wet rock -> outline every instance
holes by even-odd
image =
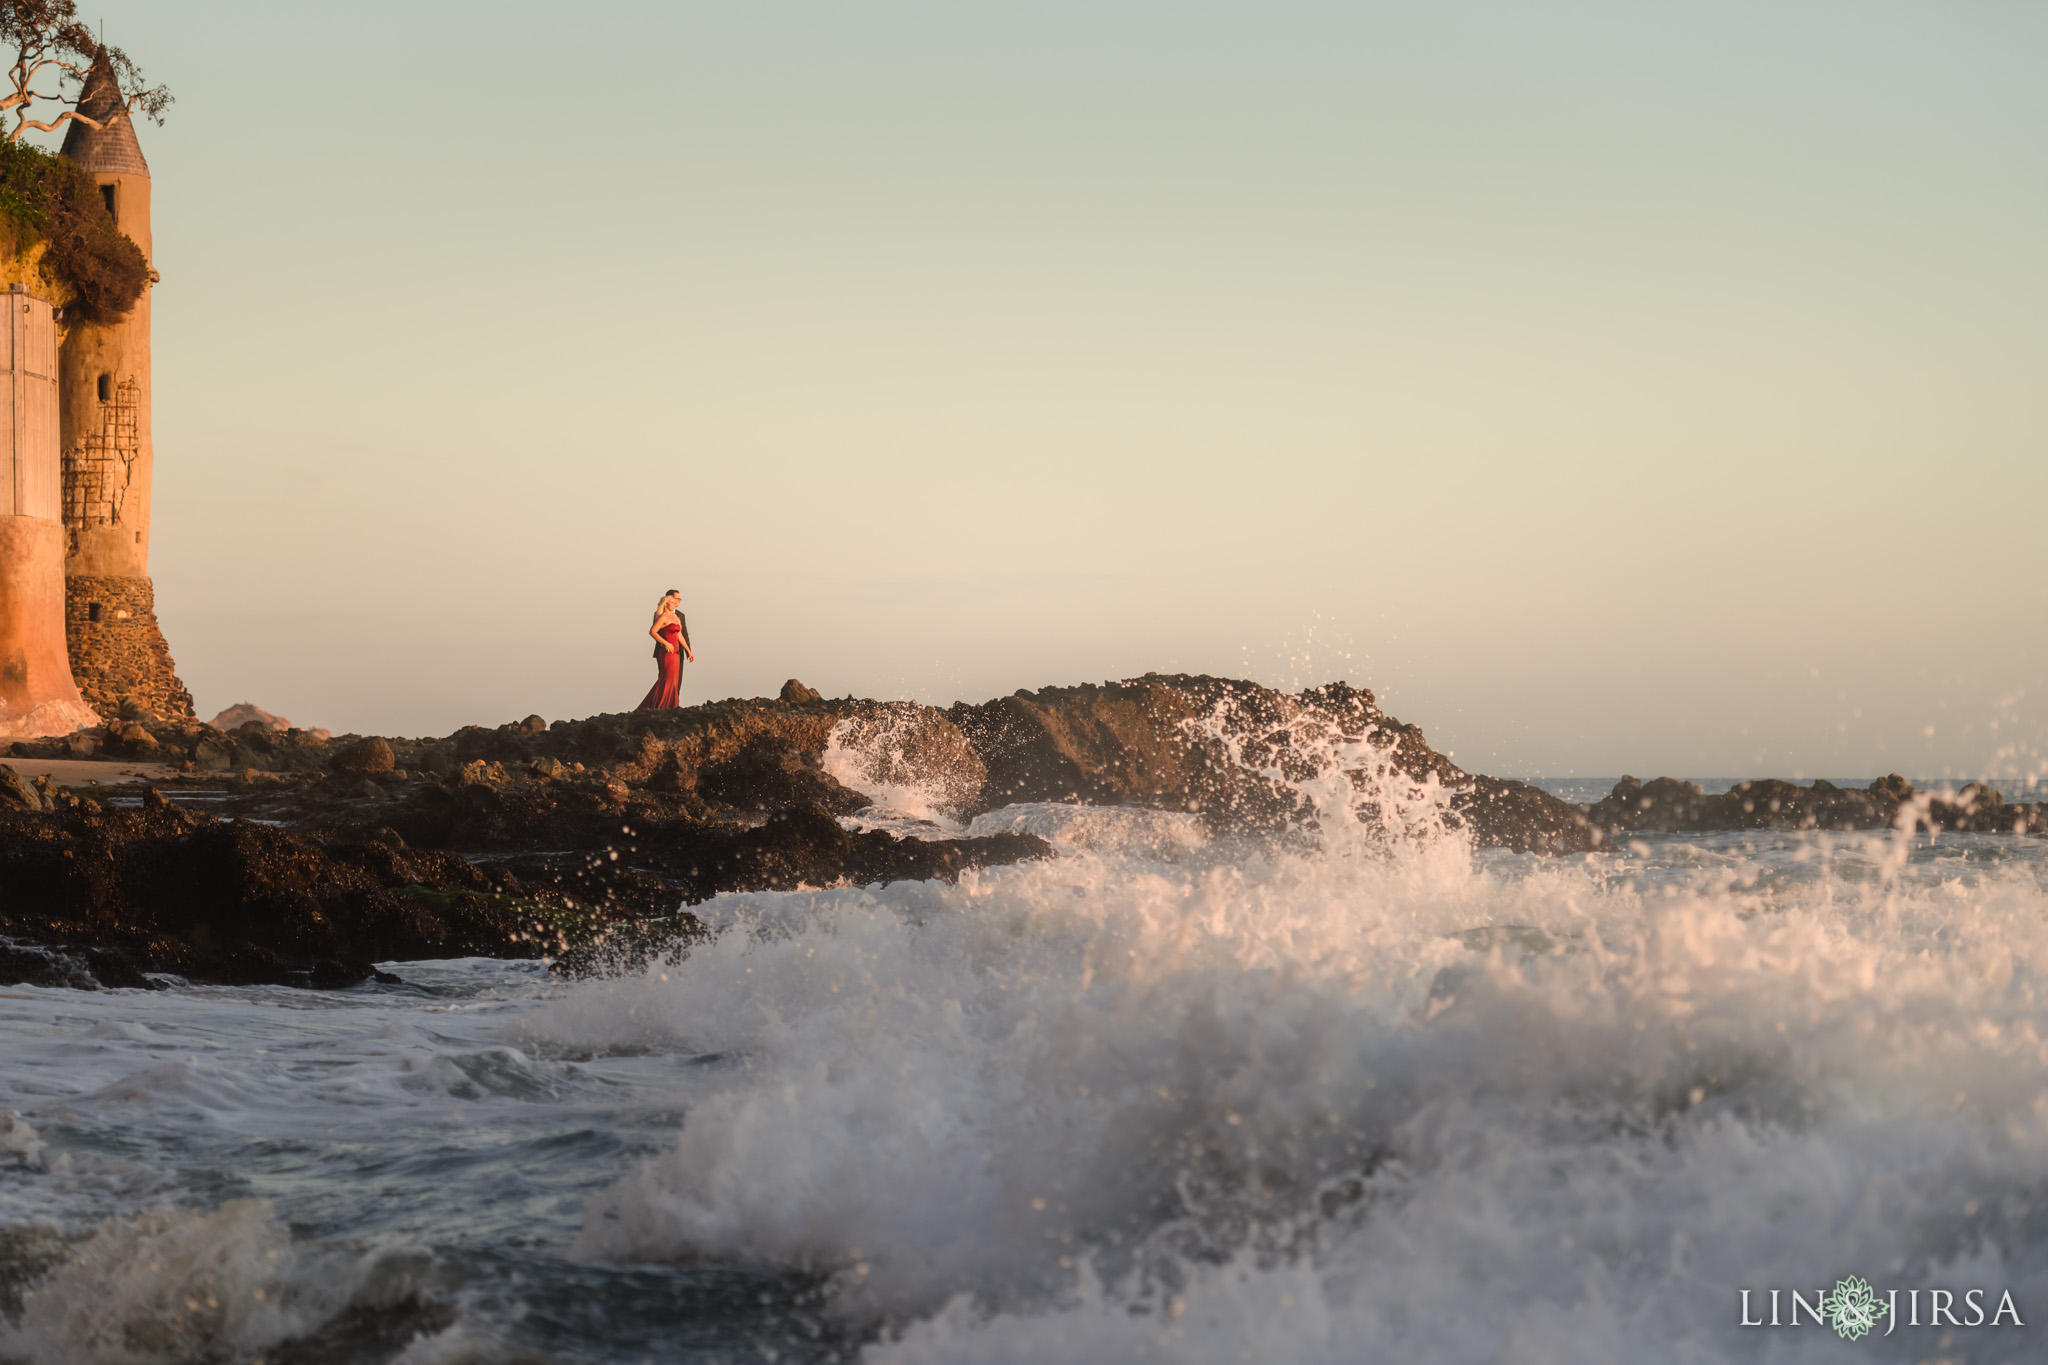
[[[670,826],[642,831],[637,858],[668,870],[687,888],[692,904],[718,891],[790,890],[847,884],[872,885],[904,880],[956,880],[967,869],[1057,856],[1053,847],[1034,835],[1010,834],[983,839],[924,841],[898,838],[882,831],[849,832],[822,806],[810,805],[777,812],[763,825],[752,829]]]
[[[221,739],[205,738],[197,741],[191,749],[191,761],[199,771],[221,771],[232,767],[232,745]]]
[[[982,761],[987,775],[978,805],[985,810],[1016,802],[1069,801],[1268,816],[1292,811],[1295,804],[1228,752],[1224,731],[1266,741],[1285,721],[1278,695],[1252,685],[1204,677],[1150,675],[1138,680],[1016,693],[978,706],[957,704],[946,713]]]
[[[566,903],[595,910],[614,923],[614,933],[621,924],[669,916],[684,896],[679,887],[655,870],[613,857],[616,847],[562,853],[539,853],[516,855],[492,863],[494,872],[515,876],[523,886],[541,888],[562,896]]]
[[[786,703],[794,704],[813,703],[823,701],[822,693],[807,686],[797,679],[792,678],[786,681],[780,690],[779,699]]]
[[[80,953],[93,976],[102,988],[164,990],[164,984],[147,978],[126,952],[118,950],[87,947]]]
[[[1478,776],[1452,798],[1452,809],[1469,825],[1478,846],[1554,854],[1582,852],[1605,844],[1605,837],[1586,815],[1559,799],[1525,782]]]
[[[785,811],[813,805],[837,814],[849,814],[873,803],[866,795],[843,786],[837,779],[824,772],[818,753],[800,750],[788,740],[771,734],[761,734],[731,756],[700,771],[695,790],[704,798],[746,811]]]
[[[17,944],[0,940],[0,986],[24,985],[37,987],[97,990],[100,984],[81,955],[32,944]]]
[[[477,954],[510,957],[539,957],[545,940],[558,939],[560,902],[493,879],[456,854],[408,849],[395,839],[329,843],[253,821],[224,821],[177,807],[152,790],[141,809],[0,815],[0,932],[77,957],[103,985],[137,985],[142,971],[163,971],[226,984],[289,983],[353,984],[368,977],[374,960]]]
[[[2002,794],[1984,782],[1970,782],[1950,797],[1935,796],[1928,803],[1927,822],[1936,828],[1956,831],[1999,832],[2038,826],[2031,818],[2033,812],[2025,806],[2008,806]]]
[[[987,767],[959,728],[941,710],[908,702],[868,703],[847,716],[833,734],[833,741],[852,761],[859,781],[879,787],[910,788],[930,792],[941,812],[957,818],[975,810],[987,781]]]
[[[1988,832],[2023,832],[2042,829],[2043,821],[2036,807],[2010,804],[1989,784],[1971,782],[1952,797],[1932,796],[1921,809],[1911,784],[1895,773],[1857,790],[1848,790],[1822,779],[1805,786],[1775,778],[1746,780],[1724,794],[1708,795],[1695,785],[1662,778],[1647,784],[1625,776],[1605,798],[1585,808],[1587,819],[1611,836],[1628,832],[1707,832],[1752,829],[1808,830],[1842,832],[1899,828]]]
[[[1451,793],[1452,820],[1469,828],[1479,845],[1574,853],[1599,847],[1603,836],[1585,814],[1537,788],[1488,780],[1484,786],[1429,746],[1421,729],[1384,715],[1370,691],[1337,682],[1289,696],[1236,679],[1150,674],[1118,683],[1024,692],[979,706],[956,705],[947,714],[986,765],[987,777],[978,805],[984,810],[1019,801],[1076,801],[1195,811],[1217,830],[1276,830],[1314,818],[1296,786],[1336,760],[1362,798],[1355,814],[1369,824],[1385,820],[1379,798],[1390,791],[1407,797],[1440,788]]]
[[[603,976],[640,975],[657,965],[675,967],[688,957],[690,948],[713,937],[710,930],[693,914],[683,912],[660,919],[622,925],[598,940],[560,955],[553,965],[554,972],[575,979]]]
[[[338,773],[371,774],[391,772],[396,767],[395,757],[390,743],[382,737],[370,736],[346,745],[333,754],[328,763],[329,768]]]
[[[125,952],[103,948],[55,946],[0,940],[0,985],[24,985],[85,990],[110,989],[164,990],[163,984],[147,978]]]

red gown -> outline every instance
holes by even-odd
[[[660,634],[667,647],[656,646],[655,653],[658,669],[657,681],[636,709],[666,709],[679,707],[683,656],[681,645],[686,635],[679,619],[661,628]]]

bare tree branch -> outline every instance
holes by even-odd
[[[89,117],[73,111],[64,111],[54,121],[44,122],[24,117],[9,139],[11,141],[19,137],[22,131],[31,128],[41,131],[54,131],[66,123],[75,121],[83,123],[96,129],[103,128],[103,124]]]
[[[104,60],[113,74],[122,110],[132,116],[138,113],[160,125],[173,97],[165,85],[148,86],[140,68],[120,49],[103,45],[77,17],[75,0],[0,0],[0,47],[12,47],[15,56],[6,73],[11,92],[0,98],[0,113],[15,111],[17,121],[5,140],[16,141],[30,128],[49,132],[68,122],[78,121],[99,129],[103,122],[78,113],[76,108],[93,63]],[[59,68],[64,86],[76,85],[78,90],[40,91],[33,89],[36,78],[49,67]],[[33,106],[39,102],[55,103],[63,110],[47,121],[30,118]]]

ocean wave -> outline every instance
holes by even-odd
[[[1805,1283],[1851,1271],[1997,1279],[2048,1303],[2048,1256],[2033,1209],[2048,1180],[2048,1045],[2043,1042],[2048,917],[2039,859],[1901,835],[1846,840],[1661,843],[1651,858],[1477,859],[1453,838],[1396,849],[1360,842],[1180,864],[1083,853],[936,885],[730,898],[727,934],[669,973],[558,1001],[526,1022],[540,1036],[575,1037],[622,1012],[694,1047],[745,1058],[693,1107],[671,1150],[643,1163],[587,1211],[577,1251],[599,1259],[737,1259],[827,1274],[838,1313],[880,1326],[876,1360],[1213,1359],[1466,1359],[1719,1358],[1734,1347],[1736,1285]]]

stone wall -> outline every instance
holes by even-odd
[[[85,702],[107,719],[119,716],[123,699],[133,698],[162,718],[196,718],[191,696],[175,672],[175,665],[155,615],[153,584],[145,577],[74,575],[66,578],[66,627],[72,676]]]

